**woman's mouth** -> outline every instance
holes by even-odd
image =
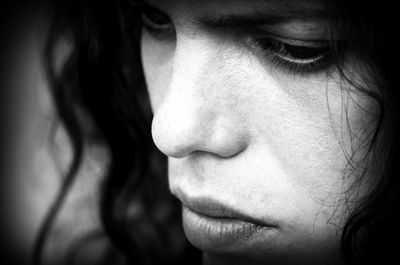
[[[267,232],[271,232],[275,226],[263,224],[259,221],[249,216],[244,215],[228,207],[209,199],[188,200],[185,196],[179,196],[182,202],[183,222],[184,231],[190,242],[195,246],[206,251],[223,252],[227,252],[241,248],[253,241],[258,239]]]

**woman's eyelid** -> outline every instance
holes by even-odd
[[[298,46],[303,46],[312,48],[315,47],[315,48],[328,47],[330,44],[330,40],[327,38],[322,38],[318,37],[312,38],[299,38],[295,36],[292,37],[288,36],[283,36],[279,33],[271,32],[264,31],[262,34],[258,33],[254,39],[258,41],[269,40],[280,42],[287,45]]]
[[[147,14],[142,13],[141,15],[141,19],[144,26],[147,27],[159,29],[167,29],[171,28],[172,24],[172,22],[164,23],[158,23],[153,20],[146,15]]]
[[[289,21],[273,24],[258,25],[256,28],[260,35],[264,34],[281,40],[285,42],[290,41],[290,42],[294,41],[319,44],[326,43],[330,38],[330,28],[328,22],[321,20],[291,20]]]
[[[162,10],[154,6],[148,4],[144,4],[140,6],[140,13],[142,20],[148,24],[153,25],[157,27],[168,27],[172,25],[173,23],[170,15]],[[159,21],[156,20],[158,19]]]

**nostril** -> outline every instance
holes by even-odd
[[[187,156],[198,149],[195,145],[182,137],[180,138],[169,135],[162,135],[157,133],[153,133],[153,139],[155,144],[159,150],[167,156],[175,158],[182,158]]]
[[[214,136],[210,138],[208,144],[204,146],[204,151],[212,153],[220,157],[227,158],[236,156],[241,153],[247,148],[248,144],[248,137],[241,130],[241,128],[228,129],[224,125],[222,128],[215,130]]]
[[[246,149],[247,145],[243,143],[236,143],[229,146],[225,146],[225,148],[220,148],[218,152],[216,152],[217,155],[224,158],[230,158],[236,156],[241,153]]]

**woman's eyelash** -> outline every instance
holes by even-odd
[[[260,39],[255,41],[257,46],[276,66],[294,73],[315,73],[329,68],[333,62],[332,49],[327,41],[325,42],[321,42],[317,45],[306,44],[307,41],[304,41],[304,44],[293,44],[285,42],[272,38],[267,38],[265,39]]]

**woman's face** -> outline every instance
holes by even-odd
[[[190,0],[164,1],[148,0],[148,4],[157,9],[143,8],[142,57],[144,71],[154,115],[152,134],[156,145],[168,158],[170,191],[182,201],[184,229],[189,241],[205,253],[205,263],[217,262],[266,261],[279,263],[334,264],[339,262],[340,234],[345,221],[357,200],[367,193],[368,183],[375,174],[371,167],[360,182],[362,167],[356,167],[365,156],[370,133],[374,131],[378,104],[343,80],[335,66],[329,43],[329,30],[340,36],[325,18],[328,11],[322,1],[260,0],[256,1],[234,0]],[[348,50],[345,55],[344,71],[353,79],[357,79],[356,57]],[[351,189],[357,180],[357,189]]]

